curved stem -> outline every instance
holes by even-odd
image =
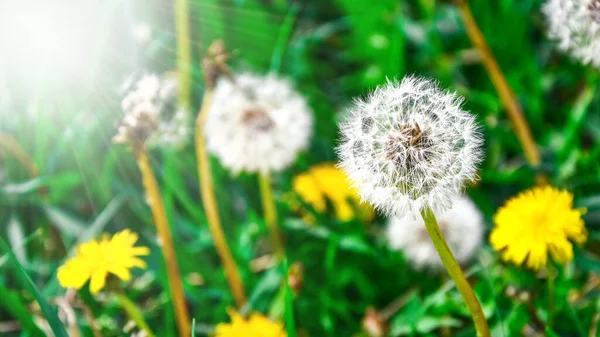
[[[116,292],[115,294],[121,307],[126,313],[131,320],[135,322],[138,327],[146,332],[146,337],[154,337],[154,334],[144,319],[142,314],[138,307],[122,292]]]
[[[39,172],[35,163],[31,157],[26,153],[20,145],[14,138],[7,134],[0,132],[0,148],[4,149],[15,157],[27,171],[30,177],[34,178],[38,176]]]
[[[270,179],[269,174],[259,173],[258,177],[263,209],[265,221],[268,228],[272,246],[277,257],[281,259],[285,256],[284,247],[282,240],[282,235],[277,220],[277,212]]]
[[[475,20],[469,7],[467,0],[457,0],[459,10],[467,33],[472,43],[481,53],[483,64],[503,104],[514,129],[516,135],[523,148],[524,154],[530,165],[535,168],[539,167],[541,163],[540,153],[524,115],[520,104],[514,92],[505,77]]]
[[[430,209],[424,209],[421,214],[428,232],[439,255],[450,276],[453,280],[472,316],[477,332],[480,337],[492,337],[481,306],[473,290],[468,282],[459,265],[448,246],[441,232],[434,214]]]
[[[138,164],[142,177],[144,186],[149,197],[149,202],[158,234],[167,272],[168,280],[180,337],[190,337],[191,322],[184,294],[183,285],[181,277],[180,270],[167,217],[159,187],[151,167],[146,149],[142,145],[135,153],[135,158]]]
[[[205,141],[202,132],[207,112],[212,100],[212,88],[206,88],[201,110],[196,121],[196,128],[195,132],[197,165],[200,182],[200,191],[203,204],[207,217],[208,225],[214,240],[215,247],[223,265],[225,275],[230,287],[236,305],[240,308],[247,302],[244,288],[237,264],[236,264],[226,240],[222,227],[217,205],[212,178],[208,154],[205,147]]]

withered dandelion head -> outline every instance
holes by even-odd
[[[117,233],[111,239],[107,235],[98,240],[94,239],[78,246],[76,256],[70,259],[62,266],[58,270],[57,275],[60,285],[65,288],[72,288],[81,289],[87,281],[90,280],[90,292],[95,295],[104,288],[107,277],[111,274],[116,276],[122,280],[127,281],[131,278],[130,269],[135,267],[142,268],[146,268],[146,263],[138,257],[150,254],[149,248],[141,246],[137,247],[134,246],[138,239],[138,235],[127,229]]]
[[[437,214],[451,207],[454,200],[460,196],[465,184],[475,179],[477,166],[482,159],[482,139],[473,116],[462,109],[462,98],[452,93],[440,90],[436,82],[427,79],[410,76],[399,82],[392,82],[379,87],[364,100],[356,100],[349,110],[349,117],[341,126],[342,141],[339,147],[340,167],[344,169],[364,200],[387,214],[401,217],[410,212],[417,212],[429,208]]]
[[[466,263],[472,258],[483,242],[484,226],[483,217],[481,213],[471,200],[463,196],[454,203],[452,208],[439,214],[435,214],[441,231],[447,241],[448,246],[459,263]],[[434,270],[441,270],[443,266],[442,261],[429,236],[423,220],[419,215],[408,215],[401,218],[393,217],[389,219],[387,227],[387,239],[391,248],[395,250],[401,250],[409,261],[418,269],[428,268]]]
[[[586,64],[590,64],[596,68],[600,68],[600,0],[548,0],[542,8],[548,23],[548,33],[549,37],[557,41],[561,50],[568,52],[575,58]]]
[[[191,115],[187,110],[179,106],[177,101],[179,89],[178,83],[175,79],[167,77],[163,79],[154,74],[149,74],[137,78],[133,77],[126,81],[121,89],[124,95],[121,105],[124,114],[120,122],[117,134],[113,139],[118,143],[130,143],[134,146],[140,146],[145,145],[161,147],[172,147],[177,148],[183,146],[189,139],[191,132]]]
[[[212,103],[207,115],[205,134],[208,150],[216,156],[226,168],[235,174],[243,171],[251,173],[259,172],[264,173],[279,171],[286,168],[292,164],[300,151],[307,147],[312,131],[312,113],[305,100],[299,93],[295,91],[287,80],[272,75],[260,76],[245,73],[234,75],[232,79],[223,77],[219,79],[216,86]]]
[[[490,236],[490,241],[492,245],[501,255],[504,260],[513,262],[518,265],[525,263],[527,267],[536,270],[546,266],[550,254],[557,263],[564,264],[573,259],[573,247],[571,241],[581,244],[587,240],[587,233],[584,222],[581,216],[585,213],[585,209],[573,209],[573,195],[566,191],[562,191],[550,186],[536,187],[521,193],[507,201],[505,205],[498,210],[494,217],[495,226]]]

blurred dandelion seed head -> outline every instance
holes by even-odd
[[[440,229],[457,261],[462,264],[468,262],[474,255],[483,242],[484,226],[483,216],[473,202],[464,195],[457,199],[452,208],[436,215]],[[387,225],[387,238],[390,248],[403,251],[406,258],[418,269],[424,269],[443,270],[443,264],[434,246],[425,226],[423,219],[418,214],[413,216],[407,215],[401,218],[395,217],[390,218]]]
[[[538,270],[546,265],[550,254],[557,263],[564,264],[573,259],[573,246],[571,241],[582,245],[587,239],[587,233],[582,216],[587,210],[573,208],[573,195],[567,191],[556,189],[550,186],[536,187],[521,193],[507,201],[505,205],[498,210],[493,219],[495,226],[490,236],[490,241],[495,250],[500,252],[503,259],[519,265],[525,263],[528,268]]]
[[[364,100],[357,100],[349,110],[349,117],[341,125],[342,142],[338,149],[340,160],[340,167],[344,169],[363,199],[387,214],[401,217],[406,214],[430,208],[437,214],[451,207],[454,200],[460,196],[465,183],[475,179],[477,166],[482,159],[482,140],[474,117],[462,109],[462,98],[440,89],[436,83],[430,80],[410,76],[399,82],[392,82],[379,87]]]
[[[585,64],[589,64],[600,69],[600,0],[548,0],[543,7],[542,10],[546,17],[548,24],[548,34],[550,38],[556,40],[560,49],[571,54],[575,58]]]
[[[132,76],[124,82],[120,90],[124,97],[121,103],[121,107],[124,113],[114,141],[118,143],[125,143],[130,142],[137,145],[148,144],[149,146],[178,148],[183,146],[189,139],[191,132],[191,116],[188,111],[179,107],[177,101],[179,89],[177,80],[169,77],[161,78],[155,74],[147,74],[138,78]]]
[[[219,158],[223,166],[235,174],[245,171],[251,173],[260,172],[264,173],[283,170],[292,164],[300,151],[304,150],[308,145],[312,130],[312,113],[305,99],[293,88],[288,80],[273,75],[261,76],[245,73],[233,75],[233,82],[227,78],[222,78],[217,82],[211,107],[208,113],[205,128],[205,134],[208,150]]]

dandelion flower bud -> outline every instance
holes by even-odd
[[[590,64],[596,68],[600,68],[600,0],[548,0],[542,10],[546,16],[549,25],[548,34],[550,38],[557,40],[560,49],[570,53],[577,59],[586,64]]]
[[[441,90],[434,81],[416,77],[405,77],[401,83],[395,82],[379,87],[364,100],[356,100],[350,110],[349,118],[341,125],[342,142],[338,149],[341,166],[357,188],[362,198],[387,214],[402,217],[410,212],[418,213],[428,208],[437,214],[451,207],[454,200],[459,197],[465,184],[475,178],[477,166],[482,158],[481,146],[482,140],[474,117],[461,108],[462,99],[455,94]]]
[[[440,229],[457,261],[462,264],[468,262],[482,244],[484,231],[484,224],[482,215],[470,199],[464,196],[457,199],[452,208],[436,216]],[[402,218],[394,217],[390,218],[387,227],[387,239],[392,249],[403,251],[406,258],[418,269],[430,268],[435,269],[443,269],[443,264],[429,236],[422,218],[418,215],[412,216],[408,215]]]
[[[124,143],[129,142],[137,146],[145,144],[151,146],[179,148],[187,142],[191,133],[191,117],[188,111],[179,107],[177,103],[177,97],[179,89],[177,81],[171,78],[160,79],[157,75],[151,74],[143,76],[137,80],[133,77],[126,81],[120,90],[125,95],[121,103],[121,107],[124,113],[114,141],[118,143]]]
[[[300,151],[307,147],[312,129],[312,114],[304,98],[293,89],[288,81],[272,75],[260,76],[249,74],[234,75],[233,81],[223,77],[217,82],[211,107],[207,115],[205,130],[207,149],[219,159],[222,165],[235,174],[241,171],[267,173],[284,169],[292,164]]]

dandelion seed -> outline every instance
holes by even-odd
[[[434,81],[416,77],[405,77],[401,83],[395,82],[379,87],[364,100],[357,100],[350,109],[348,118],[341,126],[342,142],[338,149],[341,168],[346,172],[363,199],[387,214],[402,217],[407,214],[416,214],[428,208],[438,214],[451,207],[454,200],[460,196],[465,184],[475,179],[477,166],[482,159],[481,145],[482,140],[474,117],[461,108],[462,99],[454,94],[442,91]]]
[[[207,149],[217,157],[223,165],[235,174],[245,171],[251,173],[259,172],[265,174],[285,169],[293,163],[299,152],[307,147],[312,129],[312,114],[304,98],[293,89],[287,80],[270,75],[264,77],[248,74],[234,75],[234,82],[226,78],[221,78],[217,83],[204,130],[207,144]]]
[[[587,239],[587,233],[584,222],[581,217],[585,213],[585,209],[573,209],[573,195],[566,191],[547,186],[545,187],[537,187],[521,193],[507,201],[505,205],[499,209],[494,217],[495,227],[490,236],[490,241],[493,247],[499,252],[505,261],[510,261],[518,265],[525,263],[528,268],[538,270],[546,265],[549,254],[557,263],[564,264],[573,259],[573,249],[571,241],[582,245]]]
[[[570,53],[584,64],[590,64],[596,68],[600,68],[600,0],[548,0],[543,7],[542,10],[545,15],[549,25],[548,32],[549,37],[557,41],[560,49]]]
[[[215,333],[215,337],[237,337],[241,336],[248,337],[286,337],[287,335],[282,324],[273,322],[261,314],[252,314],[247,320],[241,316],[235,310],[231,309],[228,312],[231,318],[231,323],[221,323],[216,326]]]
[[[138,79],[131,77],[121,86],[121,92],[125,95],[121,103],[121,107],[124,113],[114,141],[118,143],[124,143],[129,142],[135,145],[146,144],[150,146],[179,148],[189,140],[191,133],[191,116],[188,111],[178,106],[177,102],[178,88],[178,82],[171,78],[160,79],[156,74],[148,74]]]
[[[483,218],[480,212],[470,199],[463,196],[456,200],[451,209],[436,215],[441,231],[457,261],[462,264],[467,262],[473,257],[483,241],[484,227]],[[413,216],[407,215],[402,218],[394,217],[390,218],[387,225],[387,239],[391,249],[403,251],[406,258],[418,269],[428,268],[438,270],[443,269],[443,264],[429,236],[422,218],[417,215]]]
[[[111,238],[105,236],[98,240],[92,240],[82,244],[77,247],[77,255],[69,260],[62,266],[58,270],[57,275],[60,285],[65,288],[72,287],[78,289],[82,288],[87,281],[90,280],[90,293],[96,294],[105,287],[106,279],[110,274],[117,276],[120,279],[126,281],[131,279],[130,269],[135,267],[142,268],[146,268],[146,263],[137,257],[149,255],[150,251],[149,248],[141,246],[137,247],[134,246],[139,236],[127,229],[117,233]]]

